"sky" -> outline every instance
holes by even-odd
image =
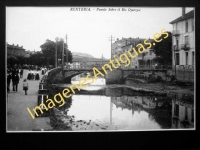
[[[131,37],[134,38],[152,38],[155,33],[160,33],[161,29],[165,28],[165,31],[172,31],[172,25],[169,23],[182,15],[182,7],[88,7],[92,11],[72,11],[71,8],[82,8],[80,7],[6,7],[6,42],[9,44],[13,44],[21,46],[27,50],[36,51],[41,51],[40,45],[42,45],[48,39],[54,41],[56,37],[64,38],[66,43],[66,34],[68,47],[71,52],[78,52],[87,53],[97,58],[103,57],[110,58],[111,54],[111,45],[110,36],[114,37],[113,43],[117,38],[121,39],[122,37],[127,38]],[[191,7],[186,7],[186,13],[194,9]],[[109,8],[117,9],[115,11],[109,11]],[[98,11],[101,9],[107,10],[105,11]],[[129,11],[134,9],[139,11]],[[127,11],[122,11],[123,8]]]

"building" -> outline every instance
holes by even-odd
[[[111,49],[112,58],[114,58],[114,56],[118,58],[120,57],[120,55],[126,52],[131,51],[133,47],[137,50],[137,44],[143,44],[145,46],[143,42],[144,42],[145,39],[135,38],[123,38],[123,36],[121,40],[117,39],[112,45],[112,51]],[[148,68],[154,67],[154,63],[153,60],[156,56],[153,49],[149,49],[147,48],[144,53],[140,54],[140,53],[138,53],[139,55],[135,58],[130,60],[130,65],[126,67],[125,66],[125,64],[121,64],[121,68]],[[148,41],[151,42],[154,40],[149,38]]]
[[[140,68],[154,68],[155,66],[154,58],[156,58],[156,54],[154,53],[154,49],[149,49],[147,48],[143,53],[138,55],[137,60],[138,60],[137,67]]]
[[[27,50],[26,52],[25,50],[25,57],[28,57],[26,58],[30,57],[31,54],[35,54],[36,53],[34,49],[34,51]],[[41,52],[40,51],[40,53],[41,53]]]
[[[176,64],[176,68],[180,68],[181,67],[185,69],[189,68],[193,68],[193,67],[195,63],[195,41],[194,22],[194,10],[191,11],[187,13],[185,13],[185,9],[183,6],[182,11],[182,16],[170,22],[170,25],[171,23],[173,27],[172,36],[172,42],[173,50],[172,54],[173,58],[173,68]]]
[[[73,60],[71,64],[70,63],[70,68],[79,69],[77,68],[81,69],[79,68],[86,69],[92,69],[93,67],[100,68],[105,64],[109,62],[109,60],[105,59],[96,58],[82,57],[73,57]]]
[[[20,48],[18,44],[16,45],[12,44],[14,45],[11,45],[7,43],[7,55],[21,56],[25,56],[26,55],[25,50],[22,45]]]
[[[172,126],[175,127],[183,127],[184,123],[189,126],[193,127],[194,125],[194,105],[191,103],[186,101],[174,99],[172,101]]]

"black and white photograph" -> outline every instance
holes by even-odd
[[[107,6],[103,7],[93,6],[61,6],[47,7],[28,6],[6,6],[5,18],[6,34],[5,46],[6,94],[6,132],[10,133],[17,132],[92,132],[129,131],[150,131],[195,130],[196,126],[196,78],[195,73],[196,69],[195,30],[195,7],[155,7],[145,6],[141,7]]]

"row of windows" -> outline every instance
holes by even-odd
[[[185,32],[188,32],[188,20],[187,19],[185,23],[186,29],[185,27]],[[192,31],[194,31],[194,19],[192,17]]]
[[[189,36],[188,35],[184,37],[184,39],[185,43],[183,44],[189,45]],[[179,45],[179,39],[176,39],[176,44],[174,45]]]
[[[179,53],[176,53],[175,55],[175,59],[176,65],[180,65],[180,57]],[[185,52],[185,65],[189,65],[189,56],[188,52]],[[195,58],[194,53],[193,51],[192,53],[192,65],[194,65]]]
[[[185,30],[183,31],[187,32],[191,32],[189,31],[189,20],[185,20]],[[190,30],[193,31],[194,31],[194,18],[192,18],[191,21],[191,29]],[[180,30],[176,28],[180,28],[178,27],[178,23],[176,23],[174,27],[175,27],[175,30]]]

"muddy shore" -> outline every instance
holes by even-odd
[[[115,84],[117,85],[107,85],[107,87],[125,87],[130,88],[136,91],[145,92],[152,92],[158,94],[163,94],[172,93],[170,92],[176,93],[189,94],[194,95],[194,87],[192,86],[186,86],[188,87],[184,86],[172,85],[168,85],[165,83],[160,82],[158,83],[130,83],[122,85],[118,84],[120,85]]]

